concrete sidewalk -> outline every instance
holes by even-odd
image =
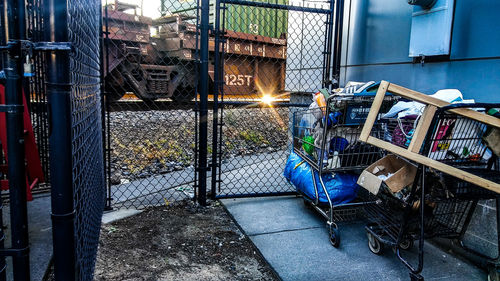
[[[51,213],[51,200],[50,193],[35,196],[33,201],[28,202],[28,224],[30,248],[30,268],[31,280],[42,280],[43,277],[48,267],[52,254],[52,225],[50,213]],[[11,247],[10,209],[9,204],[4,204],[3,213],[3,217],[5,236],[5,248]],[[13,280],[12,269],[13,271],[12,261],[9,256],[7,259],[7,280]]]
[[[329,235],[324,220],[312,210],[306,209],[300,197],[284,197],[237,199],[227,199],[221,200],[231,214],[283,280],[301,281],[332,280],[409,280],[408,270],[397,258],[391,249],[387,248],[381,256],[377,256],[369,251],[363,222],[343,223],[339,225],[341,233],[341,246],[337,249],[332,247],[328,239]],[[423,277],[427,280],[487,280],[487,275],[484,271],[465,261],[453,256],[426,242],[425,248]],[[407,253],[411,261],[416,261],[417,253],[417,245]]]

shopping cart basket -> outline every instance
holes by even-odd
[[[348,203],[336,204],[330,196],[323,178],[324,175],[331,174],[335,177],[341,177],[345,173],[359,174],[368,165],[384,156],[383,150],[363,143],[358,140],[361,129],[370,107],[373,99],[373,95],[336,94],[327,98],[327,104],[325,108],[314,107],[294,113],[293,122],[293,150],[314,170],[311,174],[314,193],[309,195],[299,189],[298,192],[303,196],[305,204],[320,213],[327,221],[327,227],[330,233],[330,241],[333,246],[338,247],[340,243],[340,234],[337,222],[352,220],[362,217],[362,205],[371,203],[366,200],[368,193],[364,188],[359,190],[355,199]],[[388,97],[384,103],[389,108],[394,102],[394,97]],[[319,201],[320,193],[326,194],[326,202]],[[379,133],[383,132],[381,126]]]
[[[462,241],[478,201],[486,199],[497,199],[497,221],[500,216],[499,194],[491,190],[485,189],[483,185],[489,187],[500,182],[500,175],[497,155],[488,147],[487,138],[492,131],[499,128],[486,123],[457,113],[457,109],[469,108],[478,113],[485,112],[490,108],[499,108],[500,104],[454,104],[437,109],[421,148],[418,153],[430,159],[454,168],[454,171],[460,171],[461,175],[457,175],[426,167],[425,163],[418,163],[418,170],[416,178],[412,186],[395,194],[385,189],[371,199],[377,203],[364,206],[370,222],[366,228],[369,248],[373,253],[380,254],[384,244],[395,248],[398,258],[409,268],[412,280],[424,280],[420,273],[423,268],[423,251],[424,239],[435,237],[456,239],[467,249],[476,254],[480,254],[466,247]],[[399,118],[380,121],[386,130],[383,139],[399,147],[408,148],[412,142],[413,134],[421,120],[417,117],[403,119]],[[419,241],[419,252],[418,265],[413,267],[400,251],[412,247],[414,239]],[[456,177],[463,175],[472,175],[478,179],[477,184]],[[482,255],[496,268],[499,259]],[[497,234],[500,233],[500,226],[497,224]]]

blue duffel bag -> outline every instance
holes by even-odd
[[[359,176],[347,173],[338,173],[333,176],[329,173],[322,175],[322,179],[333,205],[348,203],[355,199],[359,188],[356,182],[358,177]],[[309,164],[303,160],[300,156],[293,152],[291,152],[286,164],[284,171],[285,178],[295,186],[297,190],[306,195],[310,199],[315,200],[316,198],[313,182],[312,174],[313,170]],[[327,198],[320,183],[318,172],[314,171],[318,192],[319,202],[324,203],[328,202]]]

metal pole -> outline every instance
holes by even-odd
[[[344,0],[336,0],[335,11],[335,27],[334,44],[333,49],[334,47],[333,64],[332,62],[333,70],[333,88],[337,88],[340,83],[340,64],[341,60],[342,38],[343,20]]]
[[[207,152],[208,138],[207,133],[208,125],[207,127],[208,97],[208,62],[209,50],[208,46],[209,40],[209,0],[201,0],[200,47],[200,77],[199,84],[200,104],[199,113],[200,111],[199,132],[199,157],[198,170],[199,182],[198,203],[204,207],[206,204],[207,172]]]
[[[30,280],[29,255],[29,239],[27,221],[27,214],[25,160],[24,144],[23,97],[22,88],[23,90],[23,40],[26,40],[26,30],[25,5],[24,1],[18,0],[7,0],[8,42],[12,44],[12,48],[6,57],[5,72],[6,77],[5,96],[6,106],[13,106],[15,109],[6,113],[8,161],[9,192],[10,196],[12,248],[19,253],[12,256],[13,265],[13,272],[14,280]]]
[[[0,38],[0,46],[7,46],[7,33],[5,21],[7,17],[5,13],[5,4],[6,4],[4,0],[0,1],[0,24],[1,28],[0,33],[1,37]],[[0,281],[6,281],[6,261],[4,256],[0,256]],[[0,227],[0,250],[5,249],[5,234],[2,227]],[[3,226],[3,201],[0,195],[0,226]],[[4,69],[3,63],[6,59],[5,58],[6,53],[2,53],[0,59],[0,64],[1,62],[0,69]],[[0,148],[0,159],[3,153],[3,152]],[[6,81],[2,81],[3,84]]]
[[[335,13],[334,5],[338,3],[339,1],[330,0],[329,2],[331,13],[326,16],[327,20],[326,22],[325,43],[323,66],[323,87],[325,88],[329,87],[332,83],[331,71],[332,55],[332,48],[333,40],[332,36],[334,23],[334,11]],[[338,25],[336,23],[335,27]]]
[[[109,35],[108,12],[108,1],[106,0],[104,10],[105,19],[103,21],[101,13],[101,27],[103,22],[105,26],[105,32],[103,37],[101,33],[102,44],[101,45],[101,81],[102,85],[101,92],[102,120],[103,128],[102,132],[103,136],[104,160],[106,179],[106,191],[105,210],[112,210],[111,183],[111,153],[110,126],[110,119],[108,115],[109,109],[109,103],[106,94],[106,83],[105,78],[109,73],[109,52]],[[102,14],[102,7],[101,12]]]
[[[71,121],[71,109],[70,98],[71,92],[70,61],[69,52],[54,50],[47,53],[47,81],[46,86],[48,105],[50,116],[50,135],[49,139],[50,153],[52,220],[54,272],[56,281],[67,281],[76,280],[77,271],[75,267],[74,210],[72,176],[72,144]],[[45,8],[45,21],[47,25],[45,29],[46,42],[68,42],[68,13],[66,0],[47,0]]]
[[[221,78],[222,76],[222,70],[220,62],[221,59],[220,52],[220,1],[216,0],[215,7],[215,22],[214,33],[215,37],[214,42],[215,43],[214,50],[214,87],[213,94],[214,98],[213,107],[213,122],[212,145],[212,168],[211,172],[212,176],[211,181],[211,199],[214,200],[216,196],[217,174],[218,169],[220,169],[218,155],[218,123],[219,121],[218,116],[219,112],[218,105],[219,101],[218,100],[219,90],[223,87]]]

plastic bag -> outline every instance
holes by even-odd
[[[316,183],[318,190],[318,201],[326,204],[328,201],[319,180],[319,176],[317,171],[313,171],[309,164],[305,162],[296,154],[292,152],[289,157],[285,166],[284,173],[285,178],[289,181],[300,191],[310,198],[314,200],[316,196],[313,183],[312,172],[314,172]],[[357,175],[337,173],[334,178],[331,174],[326,174],[322,176],[323,182],[333,204],[336,205],[348,203],[355,199],[359,188],[357,184]]]
[[[401,101],[393,106],[387,113],[382,116],[382,118],[391,118],[396,116],[400,118],[411,115],[421,115],[425,106],[424,104],[418,102],[412,101],[407,102]],[[461,102],[473,103],[475,100],[463,100],[463,95],[459,90],[455,89],[445,89],[437,91],[435,94],[429,96],[451,103],[463,103]]]

